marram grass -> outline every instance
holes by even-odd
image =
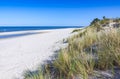
[[[89,79],[90,74],[91,75],[93,75],[96,73],[93,71],[98,70],[105,70],[112,69],[116,66],[120,67],[120,29],[115,29],[113,28],[106,31],[103,30],[99,31],[95,31],[96,29],[92,27],[91,28],[89,27],[90,28],[85,28],[84,31],[80,32],[76,35],[75,35],[68,39],[68,47],[65,48],[60,51],[54,61],[51,61],[50,65],[49,63],[45,65],[44,64],[44,69],[41,69],[44,71],[40,71],[37,75],[35,74],[29,77],[26,76],[25,79]]]

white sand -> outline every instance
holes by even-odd
[[[52,50],[56,43],[57,42],[62,39],[68,37],[73,29],[59,29],[57,30],[50,30],[50,31],[46,33],[29,35],[18,37],[4,39],[0,39],[0,79],[22,79],[22,76],[21,76],[24,70],[28,69],[32,69],[39,65],[38,64],[47,59],[54,53]],[[40,32],[42,31],[39,30],[35,31],[29,31],[19,32],[15,32],[1,33],[0,35],[16,34],[25,33]]]

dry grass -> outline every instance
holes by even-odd
[[[74,78],[83,79],[88,79],[89,77],[89,75],[94,75],[94,70],[103,70],[112,69],[116,66],[120,67],[120,30],[118,29],[112,29],[105,31],[101,31],[97,32],[95,28],[89,28],[91,27],[87,28],[83,31],[77,34],[68,39],[68,44],[69,44],[67,48],[63,49],[59,52],[58,57],[53,61],[50,62],[52,63],[45,65],[44,66],[44,71],[41,72],[37,75],[35,75],[29,78],[26,77],[25,79],[46,79],[46,75],[47,75],[47,79],[76,79]]]

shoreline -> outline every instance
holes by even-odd
[[[63,28],[59,29],[55,29],[43,30],[31,30],[21,31],[17,31],[5,32],[0,32],[0,40],[5,38],[1,38],[1,36],[4,36],[18,34],[18,35],[21,34],[31,34],[29,35],[34,34],[40,34],[47,33],[58,30],[64,30],[64,28]],[[75,28],[65,28],[66,29],[77,29]],[[8,37],[8,39],[9,39],[9,38]]]
[[[62,40],[70,36],[70,34],[74,28],[68,28],[66,29],[56,29],[47,31],[43,30],[33,31],[36,32],[46,32],[48,33],[37,34],[25,36],[9,39],[0,39],[0,51],[1,49],[0,58],[0,74],[0,78],[3,79],[11,79],[18,78],[22,79],[22,75],[25,70],[29,69],[33,69],[45,60],[49,59],[49,57],[53,55],[55,49],[59,48],[59,45],[58,47],[54,47],[58,41]],[[12,32],[13,34],[17,33],[20,34],[17,32]],[[4,35],[6,34],[10,34],[8,33],[4,33]],[[31,32],[30,30],[29,32]],[[1,33],[0,35],[2,35]]]

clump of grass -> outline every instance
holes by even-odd
[[[78,52],[69,52],[69,53],[66,51],[62,51],[59,55],[59,57],[55,60],[53,64],[54,66],[57,70],[57,72],[59,72],[62,76],[63,74],[65,78],[64,79],[68,78],[67,79],[73,78],[71,79],[73,79],[77,76],[75,75],[82,75],[80,76],[84,79],[87,79],[88,78],[88,74],[91,74],[93,71],[94,62],[91,57],[88,61],[88,54],[87,54],[83,52],[82,53]]]
[[[105,32],[101,33],[101,35],[99,39],[98,38],[99,45],[99,49],[97,50],[98,54],[98,63],[97,63],[99,68],[105,70],[103,69],[108,69],[113,67],[115,64],[113,63],[120,64],[119,61],[120,61],[119,56],[120,58],[120,39],[119,30],[113,29],[111,29],[110,32]]]
[[[24,79],[52,79],[52,77],[51,77],[49,72],[44,72],[47,70],[45,68],[41,66],[42,67],[37,70],[33,71],[28,70],[24,72]]]
[[[72,33],[81,31],[83,29],[76,29],[72,31]]]

